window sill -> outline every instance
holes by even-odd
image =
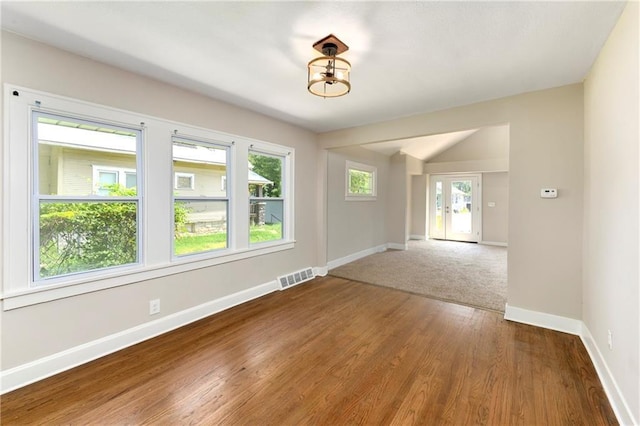
[[[358,196],[352,195],[354,196],[347,195],[349,196],[345,196],[345,201],[376,201],[378,197],[374,196]]]
[[[273,243],[264,246],[232,251],[226,251],[213,257],[209,255],[206,259],[201,257],[193,258],[187,257],[174,259],[171,263],[157,265],[137,267],[133,269],[129,268],[95,277],[69,280],[63,283],[32,288],[28,290],[12,293],[3,294],[0,298],[3,302],[3,310],[5,311],[97,291],[176,274],[226,263],[291,249],[295,247],[295,240]]]

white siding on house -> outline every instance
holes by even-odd
[[[222,189],[222,177],[226,175],[226,168],[224,165],[202,164],[182,162],[174,162],[174,173],[190,173],[194,174],[194,189],[176,189],[174,184],[174,194],[177,196],[184,196],[188,197],[197,196],[226,196],[226,191]]]

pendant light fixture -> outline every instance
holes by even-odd
[[[319,51],[323,56],[311,60],[308,64],[308,89],[311,94],[325,98],[337,97],[342,96],[350,92],[351,88],[350,80],[351,64],[347,61],[336,56],[348,50],[348,46],[341,41],[334,35],[331,34],[313,44],[313,48]]]

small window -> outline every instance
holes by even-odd
[[[346,185],[345,192],[346,200],[375,200],[377,195],[377,168],[369,165],[354,162],[350,161],[346,161]]]
[[[194,182],[195,176],[191,173],[183,173],[175,172],[175,181],[174,188],[180,190],[194,190]]]

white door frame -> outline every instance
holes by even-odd
[[[482,174],[474,173],[456,173],[454,174],[434,174],[429,176],[429,205],[428,209],[429,221],[429,238],[477,242],[482,241]],[[451,238],[447,236],[445,231],[447,221],[451,221],[451,209],[450,200],[446,200],[445,192],[443,194],[443,213],[446,212],[446,206],[449,206],[449,213],[443,216],[442,231],[436,230],[436,186],[437,182],[442,182],[442,188],[444,192],[452,180],[459,180],[473,178],[477,181],[476,186],[473,190],[472,203],[472,234],[469,239]]]

